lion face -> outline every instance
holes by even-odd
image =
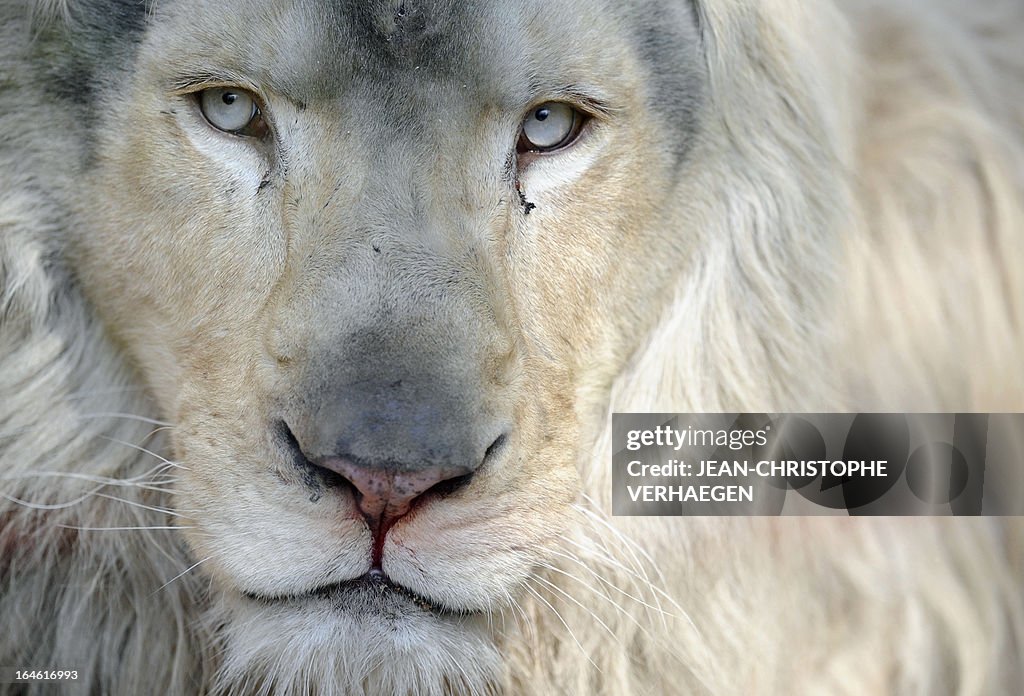
[[[607,385],[654,317],[666,287],[688,256],[684,230],[667,246],[661,213],[695,130],[701,89],[694,24],[684,9],[658,8],[656,22],[613,3],[493,3],[467,10],[449,3],[379,2],[323,6],[236,2],[233,6],[185,1],[161,4],[139,41],[132,78],[112,78],[103,93],[104,138],[94,144],[92,175],[82,184],[76,264],[90,300],[129,352],[173,427],[173,450],[184,469],[175,502],[195,558],[235,610],[298,636],[328,622],[389,637],[446,630],[503,607],[564,528],[576,492],[581,413],[595,406],[578,395]],[[633,36],[604,31],[609,21],[632,28]]]

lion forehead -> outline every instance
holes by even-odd
[[[459,3],[446,0],[378,0],[361,4],[323,0],[311,3],[234,1],[234,11],[192,0],[159,3],[149,24],[154,35],[147,48],[164,65],[175,65],[182,72],[221,67],[259,82],[303,105],[318,102],[349,104],[368,86],[390,93],[395,111],[424,111],[440,88],[454,88],[445,97],[518,110],[546,92],[583,85],[614,91],[633,87],[646,80],[645,99],[681,146],[688,141],[703,94],[704,67],[695,9],[691,3],[654,3],[651,11],[626,3],[520,0],[498,3]]]

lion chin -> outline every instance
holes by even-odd
[[[501,661],[483,616],[446,611],[377,576],[318,589],[308,595],[268,599],[247,597],[227,599],[212,612],[226,628],[221,637],[225,651],[219,678],[224,688],[246,692],[299,693],[313,689],[320,693],[494,693],[501,679]]]
[[[618,412],[1024,411],[1024,52],[1019,50],[1024,13],[1017,0],[676,0],[359,1],[6,0],[0,3],[0,588],[0,667],[74,671],[73,681],[0,684],[2,694],[211,694],[468,695],[995,694],[1019,692],[1024,662],[1021,525],[1013,519],[612,517],[611,414]]]

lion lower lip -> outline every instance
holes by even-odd
[[[249,592],[244,593],[249,599],[265,603],[291,603],[296,604],[312,600],[325,600],[335,603],[339,609],[351,609],[391,611],[411,604],[420,609],[436,615],[463,616],[473,612],[442,606],[420,595],[406,587],[395,583],[379,570],[374,570],[362,576],[350,580],[324,585],[302,593],[272,596],[265,596]]]
[[[433,603],[408,589],[391,581],[387,576],[378,571],[371,571],[370,573],[355,579],[318,588],[309,593],[314,596],[335,599],[341,594],[356,592],[366,593],[379,598],[385,599],[393,595],[409,600],[424,610],[435,611],[436,607]]]

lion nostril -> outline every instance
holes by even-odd
[[[499,457],[505,449],[509,439],[508,433],[504,432],[496,437],[473,466],[405,464],[391,461],[382,462],[368,461],[349,455],[342,455],[314,458],[307,455],[291,428],[285,421],[281,420],[276,423],[277,438],[290,454],[296,467],[315,477],[315,485],[351,489],[362,512],[369,519],[397,518],[407,513],[415,500],[427,494],[439,496],[449,495],[466,486],[473,478],[477,470]]]
[[[487,463],[499,455],[504,448],[508,440],[508,436],[507,433],[501,433],[488,447],[481,462],[481,466]]]
[[[449,495],[462,488],[467,485],[474,476],[475,472],[470,472],[463,475],[450,478],[436,484],[423,493],[423,495],[431,494],[441,496]]]
[[[414,502],[428,492],[435,492],[441,487],[450,485],[461,486],[472,476],[472,471],[462,467],[429,466],[418,468],[398,468],[391,464],[368,463],[349,456],[323,458],[316,465],[337,474],[353,486],[356,492],[356,503],[373,530],[385,528],[409,512]]]
[[[321,485],[331,488],[338,488],[351,487],[351,483],[340,474],[327,468],[322,467],[314,463],[305,453],[290,427],[285,421],[281,420],[276,425],[278,439],[291,457],[293,465],[300,471],[305,478],[307,484],[316,489]],[[319,493],[315,497],[319,499]]]
[[[275,427],[277,439],[281,441],[297,463],[298,460],[306,461],[305,455],[302,452],[301,447],[291,429],[289,425],[283,420],[278,420]]]

